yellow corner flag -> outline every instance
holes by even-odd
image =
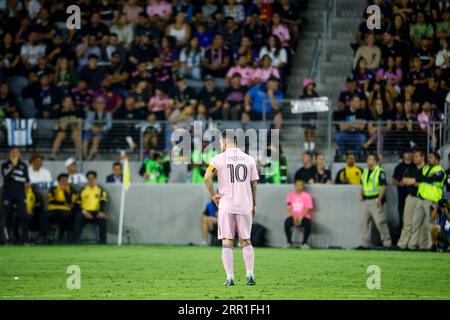
[[[128,159],[125,159],[124,162],[123,182],[123,184],[124,190],[128,190],[129,186],[131,182],[131,177],[129,165]]]

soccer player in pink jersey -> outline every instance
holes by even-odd
[[[212,159],[208,168],[205,174],[205,184],[213,200],[219,208],[218,213],[218,238],[222,240],[222,259],[227,278],[224,284],[226,286],[235,286],[233,267],[233,244],[236,232],[238,233],[243,254],[244,261],[247,272],[247,285],[255,285],[254,268],[254,251],[250,239],[253,218],[256,213],[256,185],[259,178],[257,171],[255,159],[238,149],[233,139],[224,136],[221,140],[224,151]],[[213,177],[217,173],[218,181],[218,193],[214,192]]]

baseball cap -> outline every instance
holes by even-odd
[[[206,75],[204,79],[204,81],[213,80],[214,80],[214,77],[211,75]]]
[[[72,165],[72,164],[76,164],[76,160],[73,158],[68,158],[65,162],[65,166],[66,168]]]
[[[180,81],[185,79],[185,76],[183,74],[179,73],[176,77],[176,81]]]
[[[310,85],[311,85],[311,84],[315,86],[316,85],[314,81],[313,80],[309,78],[305,78],[303,81],[303,87],[305,88]]]

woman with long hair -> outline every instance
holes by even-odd
[[[175,17],[175,21],[167,27],[165,32],[166,36],[171,36],[175,38],[177,47],[181,47],[187,45],[191,35],[191,28],[189,24],[185,22],[186,13],[182,12],[178,12]]]
[[[55,83],[58,88],[60,88],[63,93],[68,94],[70,89],[77,83],[77,74],[74,68],[70,64],[66,57],[62,57],[57,60],[55,71]]]
[[[265,55],[269,55],[272,61],[272,66],[277,68],[281,70],[286,66],[287,62],[287,54],[286,49],[282,47],[280,39],[275,35],[271,35],[268,39],[266,46],[262,47],[259,54],[259,58],[262,59]]]
[[[190,41],[188,46],[184,47],[181,51],[180,56],[180,72],[189,78],[192,78],[197,80],[201,80],[201,63],[204,57],[204,48],[200,46],[198,38],[194,37]]]

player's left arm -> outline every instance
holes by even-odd
[[[251,181],[252,199],[253,199],[252,216],[255,217],[256,213],[256,194],[257,180],[253,180],[254,181]]]

